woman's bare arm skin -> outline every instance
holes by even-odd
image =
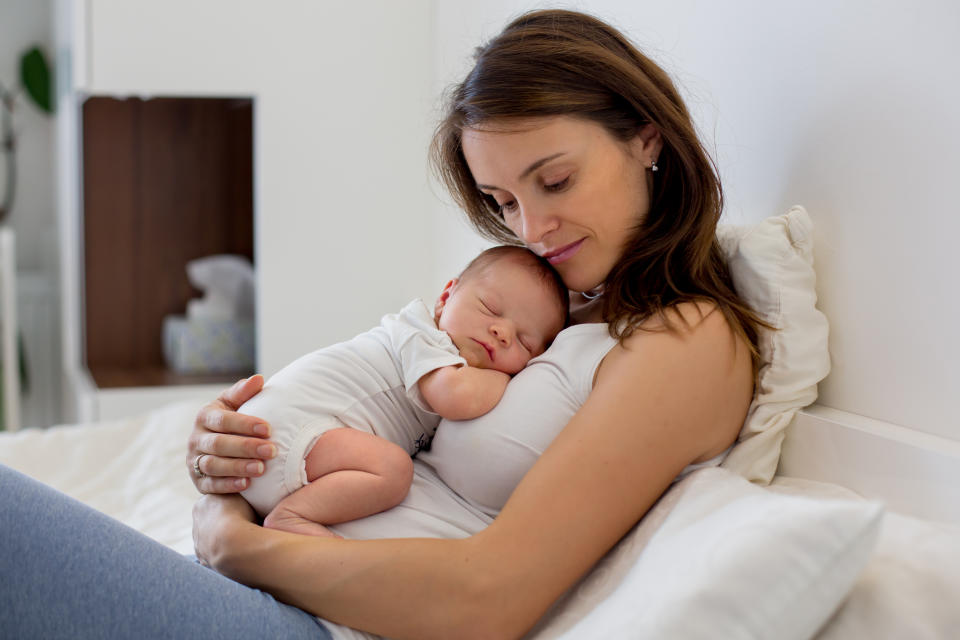
[[[691,305],[683,309],[692,326],[678,333],[639,331],[603,360],[592,395],[521,482],[491,527],[464,540],[402,540],[352,541],[306,538],[259,528],[243,517],[221,517],[234,498],[208,497],[198,510],[198,520],[207,522],[198,538],[198,555],[226,574],[327,619],[396,638],[515,638],[529,630],[557,597],[585,573],[640,519],[686,465],[719,454],[736,439],[752,394],[751,362],[746,346],[733,336],[722,314],[714,312],[702,319]]]

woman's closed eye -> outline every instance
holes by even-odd
[[[563,190],[569,186],[570,180],[570,175],[560,180],[550,183],[545,183],[543,187],[546,191],[551,192],[558,192]]]

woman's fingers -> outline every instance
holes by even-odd
[[[221,494],[238,492],[247,488],[251,478],[261,476],[265,469],[265,464],[263,460],[246,458],[230,457],[223,457],[211,454],[200,453],[195,454],[193,458],[188,460],[191,476],[198,490],[202,493],[216,493]],[[260,441],[253,441],[262,450],[267,447],[269,455],[264,457],[271,457],[277,453],[273,444],[264,444]],[[228,436],[219,435],[224,439]]]
[[[247,488],[250,479],[242,478],[222,477],[224,478],[206,477],[199,480],[196,484],[199,491],[204,494],[227,494],[239,492]]]
[[[230,409],[225,408],[219,400],[202,408],[198,413],[196,419],[196,425],[208,431],[227,434],[235,434],[260,438],[270,437],[270,425],[258,417],[237,413]]]
[[[235,493],[246,489],[249,485],[250,480],[248,478],[232,477],[218,477],[208,476],[197,481],[196,485],[199,491],[204,494],[226,494]]]
[[[263,388],[263,376],[255,375],[250,378],[240,380],[229,389],[220,394],[217,400],[201,409],[196,418],[193,431],[188,441],[186,463],[196,488],[203,493],[233,493],[246,488],[249,484],[249,478],[261,475],[264,469],[264,461],[274,457],[277,451],[275,445],[266,440],[270,434],[269,424],[256,417],[237,413],[236,409]]]
[[[220,394],[218,400],[222,402],[227,409],[235,411],[245,402],[258,393],[263,388],[264,382],[263,375],[257,374],[248,378],[239,380],[231,387]]]
[[[259,459],[264,460],[273,458],[276,454],[276,446],[272,443],[259,438],[252,438],[233,434],[210,432],[206,432],[198,435],[196,439],[196,446],[193,450],[197,455],[204,454],[226,458]],[[223,475],[214,473],[209,475]]]
[[[262,460],[250,459],[225,458],[207,454],[198,456],[199,460],[195,464],[194,473],[197,467],[204,476],[221,477],[256,477],[262,475],[266,466]]]

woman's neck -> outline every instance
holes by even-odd
[[[591,297],[585,296],[581,293],[577,292],[570,292],[570,312],[571,324],[595,323],[603,321],[603,300],[602,296]]]

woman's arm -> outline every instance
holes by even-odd
[[[269,591],[282,599],[330,620],[397,638],[513,638],[527,632],[557,597],[585,573],[638,521],[687,464],[716,455],[735,441],[752,395],[752,370],[748,348],[733,336],[721,313],[708,313],[703,319],[692,306],[682,309],[691,326],[676,333],[640,331],[610,353],[601,365],[593,391],[584,405],[521,482],[494,523],[482,532],[465,540],[401,540],[349,541],[306,538],[262,529],[241,518],[210,518],[205,558],[220,571],[243,582]]]
[[[258,418],[236,413],[238,408],[262,389],[264,382],[263,376],[258,374],[246,379],[241,379],[198,413],[192,433],[189,437],[186,464],[191,479],[200,493],[236,493],[248,487],[250,477],[256,477],[262,474],[264,469],[263,461],[276,456],[276,447],[266,439],[270,437],[270,425]],[[200,456],[199,465],[202,477],[197,476],[195,466]]]

